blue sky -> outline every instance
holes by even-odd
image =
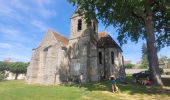
[[[0,60],[3,60],[7,58],[11,58],[16,61],[30,61],[31,57],[32,49],[33,48],[37,47],[41,41],[45,33],[50,28],[58,32],[62,33],[65,37],[69,37],[70,31],[70,17],[75,9],[72,5],[67,2],[67,0],[0,0]],[[129,41],[128,44],[124,45],[122,47],[125,60],[132,60],[134,63],[139,61],[141,57],[141,46],[144,41],[141,40],[136,44]],[[105,31],[110,33],[116,42],[117,34],[116,30],[112,27],[105,28],[100,22],[99,25],[99,32],[101,31]],[[161,50],[158,55],[165,55],[169,57],[170,57],[170,47],[166,47]]]

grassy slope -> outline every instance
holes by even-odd
[[[117,100],[121,99],[124,100],[133,100],[150,99],[154,99],[161,100],[159,99],[166,100],[170,100],[170,80],[164,80],[167,82],[165,82],[167,86],[163,89],[161,89],[154,87],[146,87],[135,84],[129,83],[129,84],[125,86],[121,85],[118,85],[119,89],[120,89],[119,92],[114,94],[110,92],[110,85],[109,81],[102,82],[98,83],[91,83],[87,84],[80,88],[74,85],[75,86],[50,86],[32,85],[28,85],[23,82],[25,81],[20,80],[18,81],[8,81],[0,82],[0,100],[113,100],[113,99]],[[130,81],[130,78],[128,78],[128,81]]]

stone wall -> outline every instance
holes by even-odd
[[[71,33],[69,41],[70,61],[70,73],[72,77],[77,77],[77,79],[82,72],[83,74],[83,82],[94,81],[100,80],[99,79],[98,74],[97,57],[97,38],[98,36],[93,29],[95,29],[91,26],[88,26],[83,18],[76,13],[71,17]],[[82,28],[81,30],[77,30],[78,26],[78,20],[82,19]],[[96,24],[95,28],[97,29],[97,22],[94,24]]]
[[[100,48],[98,49],[98,53],[101,52],[102,54],[102,64],[99,63],[99,59],[98,62],[100,77],[102,79],[110,79],[108,78],[112,75],[116,75],[114,76],[119,77],[120,71],[119,73],[120,68],[123,68],[123,64],[121,50],[120,52],[118,48]],[[111,58],[111,54],[112,50],[114,53],[114,65],[112,62]]]
[[[61,40],[64,38],[61,36],[51,31],[48,31],[38,48],[34,49],[33,48],[32,58],[30,64],[30,65],[27,70],[27,77],[26,79],[28,83],[34,83],[47,84],[45,85],[52,84],[58,84],[70,81],[78,81],[80,74],[83,73],[83,82],[85,83],[91,81],[99,81],[104,75],[106,80],[107,79],[113,74],[117,76],[121,73],[120,71],[121,67],[123,69],[122,55],[120,50],[117,48],[99,48],[97,47],[98,37],[97,31],[98,27],[98,23],[96,20],[92,20],[92,21],[91,25],[87,25],[84,19],[76,13],[71,17],[71,35],[70,33],[69,43],[64,43],[64,41],[68,41],[67,39]],[[99,64],[98,51],[102,52],[102,64]],[[78,31],[78,20],[82,19],[82,29]],[[113,65],[111,62],[111,51],[114,51],[114,58],[115,60]]]
[[[33,50],[33,53],[32,58],[30,64],[30,65],[27,70],[27,77],[26,79],[28,83],[32,83],[49,84],[59,84],[64,81],[67,81],[67,78],[63,75],[67,75],[68,73],[68,62],[67,51],[65,48],[64,44],[59,41],[57,41],[54,37],[52,32],[50,31],[49,33],[48,31],[45,37],[38,48]]]

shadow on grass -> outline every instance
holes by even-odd
[[[125,85],[121,84],[118,83],[117,85],[121,93],[122,92],[127,92],[132,95],[137,94],[141,94],[156,95],[170,95],[170,91],[169,89],[161,88],[154,86],[147,87],[149,86],[143,86],[138,84],[132,83],[132,79],[131,76],[128,76],[127,79],[128,84]],[[85,84],[80,87],[85,88],[89,91],[110,91],[111,93],[111,82],[107,80],[108,81],[94,82]],[[163,81],[165,85],[166,86],[170,87],[170,80],[165,78],[163,78]],[[69,86],[74,86],[78,87],[80,85],[75,84],[73,84]]]

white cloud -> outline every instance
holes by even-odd
[[[41,10],[37,10],[37,11],[42,17],[46,18],[50,18],[52,16],[56,16],[57,15],[55,11],[53,10],[51,10],[43,8]]]
[[[8,36],[16,36],[20,34],[21,33],[17,30],[13,28],[8,28],[10,27],[6,28],[0,28],[0,33],[3,34],[7,35]]]
[[[9,0],[9,1],[0,0],[0,16],[5,17],[7,17],[13,20],[19,21],[23,19],[24,19],[24,17],[20,15],[18,11],[16,10],[16,6],[19,6],[20,5],[20,8],[18,9],[26,9],[26,7],[21,6],[22,5],[18,2],[15,2],[18,0],[12,0],[14,1]]]
[[[54,3],[54,0],[34,0],[38,3],[36,4],[42,5],[46,4],[50,4]]]
[[[53,11],[55,10],[49,8],[50,6],[48,5],[51,5],[56,2],[53,0],[33,0],[32,3],[36,5],[36,9],[34,9],[39,15],[45,18],[50,18],[57,15],[56,12],[57,11]]]
[[[0,43],[0,48],[3,49],[9,49],[13,47],[11,44],[7,43]]]
[[[19,61],[29,61],[31,57],[31,52],[32,48],[28,47],[30,46],[25,44],[13,42],[12,43],[8,42],[10,43],[0,43],[0,48],[2,47],[2,49],[0,49],[0,56],[0,60],[4,60],[6,58],[12,58],[12,60]]]
[[[45,31],[48,29],[48,26],[44,23],[42,21],[36,20],[34,20],[30,23],[35,27],[39,29],[39,30],[44,32]]]
[[[52,16],[56,16],[57,15],[55,11],[48,8],[47,7],[48,4],[50,4],[50,5],[56,2],[53,1],[55,0],[37,0],[34,2],[38,5],[38,9],[36,10],[39,14],[45,18],[50,18]]]
[[[21,21],[21,23],[24,19],[26,21],[30,19],[30,18],[33,19],[37,17],[38,16],[43,17],[41,18],[45,18],[47,19],[53,17],[57,15],[55,11],[55,10],[48,8],[50,7],[49,4],[51,4],[55,1],[51,0],[10,0],[4,1],[6,0],[0,0],[0,16],[3,16],[8,17],[14,20]]]
[[[18,61],[29,62],[30,60],[30,56],[28,56],[17,54],[6,54],[4,55],[0,55],[0,61],[2,61],[8,58],[9,58],[13,61]]]
[[[27,43],[31,43],[32,39],[32,37],[28,36],[27,32],[21,30],[15,27],[15,28],[10,26],[2,27],[0,24],[0,35],[2,39],[3,37],[3,41],[1,39],[1,42],[5,42],[8,41],[8,43],[14,43],[12,42],[17,43],[24,43],[22,44]]]

